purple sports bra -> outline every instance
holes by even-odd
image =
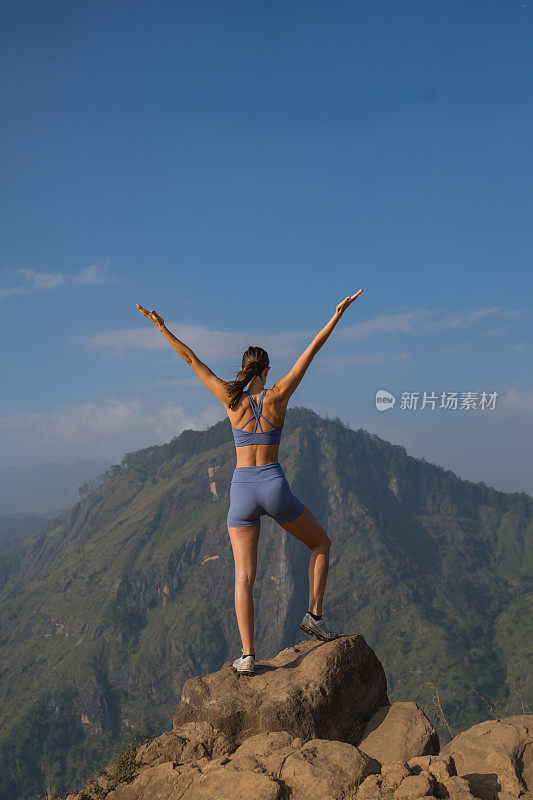
[[[247,390],[245,388],[244,392],[248,397],[252,408],[253,416],[248,419],[241,428],[236,428],[232,425],[232,431],[236,447],[254,444],[275,444],[279,446],[284,424],[275,427],[262,413],[263,398],[267,390],[265,386],[257,405]],[[244,431],[243,428],[255,417],[256,423],[253,431]],[[260,418],[261,416],[273,427],[263,431]]]

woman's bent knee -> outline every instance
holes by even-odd
[[[323,540],[311,549],[330,554],[329,553],[331,546],[331,540],[325,533]]]

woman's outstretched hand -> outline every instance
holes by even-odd
[[[336,313],[341,314],[345,311],[352,302],[362,293],[363,289],[361,288],[356,294],[347,297],[337,305],[336,309]]]
[[[137,307],[141,312],[145,316],[149,319],[159,328],[163,327],[165,321],[156,313],[153,308],[150,312],[137,303]]]

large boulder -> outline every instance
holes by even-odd
[[[366,753],[376,759],[383,765],[394,763],[402,759],[407,761],[413,757],[439,753],[439,740],[437,732],[423,711],[416,702],[394,702],[393,704],[379,708],[367,723],[358,747]]]
[[[252,676],[237,675],[228,661],[215,673],[189,679],[184,685],[180,702],[174,715],[173,726],[177,728],[189,722],[207,721],[240,744],[254,734],[287,730],[294,738],[339,740],[358,745],[366,723],[379,706],[389,706],[386,677],[380,661],[361,635],[341,637],[329,642],[306,641],[285,649],[273,658],[256,662],[256,674]]]
[[[517,798],[527,792],[533,793],[533,715],[517,715],[498,720],[488,720],[477,724],[454,737],[441,751],[440,756],[452,756],[457,771],[457,775],[467,780],[474,795],[482,800],[491,800],[505,793]]]

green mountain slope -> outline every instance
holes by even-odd
[[[3,724],[0,731],[0,796],[8,800],[25,800],[52,784],[62,792],[74,787],[132,737],[168,730],[183,682],[191,676],[212,671],[241,651],[233,606],[233,560],[226,525],[230,482],[236,458],[228,419],[204,431],[186,431],[167,444],[127,454],[120,466],[112,467],[101,487],[78,502],[57,526],[11,546],[0,571],[0,699]],[[346,633],[362,633],[385,667],[391,700],[416,700],[434,720],[444,745],[449,732],[432,712],[432,688],[420,685],[430,680],[437,687],[445,716],[455,732],[488,717],[482,695],[500,715],[524,712],[520,702],[531,703],[530,587],[533,498],[521,493],[509,494],[466,481],[362,430],[353,431],[338,420],[323,419],[306,408],[289,409],[279,456],[293,490],[324,525],[333,542],[325,608],[334,627]],[[255,594],[257,657],[267,657],[302,637],[297,625],[307,606],[307,548],[263,516]]]

